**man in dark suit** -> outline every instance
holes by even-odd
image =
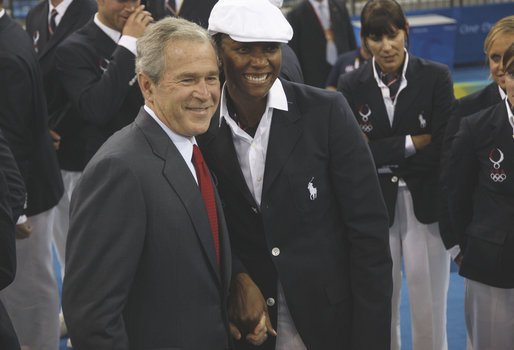
[[[207,29],[209,15],[217,0],[147,0],[146,3],[148,8],[151,12],[153,17],[156,19],[160,19],[166,16],[171,16],[180,17],[196,23]]]
[[[391,264],[388,242],[388,219],[370,152],[347,104],[340,94],[278,79],[281,59],[281,45],[292,37],[292,29],[280,10],[263,0],[220,0],[214,7],[209,20],[209,31],[215,36],[226,77],[218,113],[212,120],[208,132],[198,140],[208,164],[216,175],[230,234],[234,257],[234,270],[229,309],[233,335],[239,340],[236,349],[363,349],[389,349],[391,305]],[[276,328],[277,338],[266,336],[266,332],[273,335]]]
[[[32,229],[32,234],[28,239],[18,241],[16,245],[18,273],[13,283],[0,294],[1,299],[11,318],[20,340],[21,345],[32,348],[54,350],[58,345],[58,309],[59,297],[53,269],[53,257],[51,247],[54,210],[63,192],[63,186],[54,147],[51,140],[47,123],[47,109],[39,66],[30,38],[21,27],[2,12],[0,20],[0,106],[0,126],[9,144],[27,189],[27,206],[24,213],[28,218],[21,218],[16,232],[28,233]]]
[[[41,2],[30,10],[26,19],[26,29],[33,41],[34,49],[36,50],[43,77],[44,88],[48,107],[49,124],[55,144],[58,148],[61,136],[54,131],[58,126],[61,119],[74,117],[65,115],[78,113],[71,105],[57,74],[57,69],[55,61],[55,52],[58,45],[67,37],[75,31],[85,25],[92,17],[96,11],[96,2],[92,0],[48,0]],[[69,178],[73,178],[73,174],[69,174],[67,164],[60,164],[65,188],[66,194],[62,197],[56,210],[53,233],[56,250],[63,272],[66,235],[68,226],[69,199],[72,191],[66,191],[71,186],[68,182]]]
[[[218,105],[220,91],[215,46],[204,28],[182,19],[167,18],[151,26],[138,43],[137,69],[139,84],[145,98],[145,104],[134,122],[111,137],[100,149],[87,166],[72,198],[70,231],[68,239],[66,269],[63,290],[63,309],[74,349],[113,349],[113,344],[120,349],[207,349],[220,350],[229,348],[229,335],[226,314],[226,301],[231,273],[231,255],[228,235],[221,204],[195,140],[195,135],[205,132]]]
[[[14,280],[16,268],[15,226],[18,217],[22,214],[25,201],[25,189],[23,181],[11,152],[8,144],[0,130],[0,290],[4,289]],[[1,301],[0,302],[0,349],[12,350],[19,349],[20,347],[16,334],[9,317]]]
[[[347,9],[345,0],[303,0],[293,7],[286,17],[293,28],[294,34],[289,44],[295,52],[300,62],[306,84],[323,88],[332,67],[340,54],[357,48],[353,29]]]

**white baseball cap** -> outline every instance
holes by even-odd
[[[270,2],[270,0],[220,0],[215,5],[210,13],[208,30],[211,35],[221,33],[229,35],[233,40],[241,42],[277,42],[286,43],[293,37],[293,30],[289,23],[282,13],[280,9]]]

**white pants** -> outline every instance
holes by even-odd
[[[34,228],[29,238],[16,241],[17,269],[14,282],[0,293],[0,297],[11,319],[19,339],[22,349],[33,350],[56,350],[59,346],[59,295],[54,272],[52,246],[52,230],[55,207],[47,211],[28,218],[28,223]]]
[[[465,278],[465,310],[466,326],[468,334],[468,350],[510,350],[514,349],[514,289],[506,289],[494,287],[471,280]]]
[[[282,287],[280,282],[278,282],[277,291],[277,305],[278,309],[277,326],[277,336],[275,350],[307,350],[296,328],[287,305]]]
[[[400,319],[401,280],[402,282],[401,261],[403,255],[404,269],[408,286],[410,304],[413,350],[447,350],[446,319],[446,306],[449,281],[450,258],[440,237],[437,223],[429,224],[422,224],[416,219],[413,209],[412,197],[406,186],[398,188],[398,196],[395,211],[395,220],[389,232],[390,238],[390,246],[393,264],[393,287],[391,333],[391,350],[401,350]]]
[[[64,278],[65,256],[65,252],[67,236],[69,225],[69,213],[71,197],[73,191],[82,173],[80,172],[61,170],[61,173],[64,185],[64,193],[56,207],[55,217],[53,231],[53,237],[58,259],[61,267],[61,277]]]

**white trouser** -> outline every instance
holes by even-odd
[[[69,214],[71,195],[82,173],[80,172],[61,170],[61,173],[64,185],[64,193],[56,207],[53,231],[53,237],[58,259],[61,267],[61,278],[64,278],[65,256],[65,251],[67,236],[69,225]]]
[[[465,312],[466,326],[468,334],[468,350],[510,350],[514,349],[514,289],[496,288],[473,280],[465,279]]]
[[[278,316],[277,319],[277,336],[275,350],[307,350],[296,328],[287,305],[282,287],[280,282],[278,282],[277,291]]]
[[[0,298],[8,312],[18,336],[21,347],[25,350],[56,350],[59,346],[59,295],[54,272],[52,246],[52,230],[55,207],[47,211],[28,218],[28,223],[34,228],[29,238],[16,241],[17,269],[14,282],[0,293]]]
[[[398,188],[398,194],[393,225],[389,230],[391,252],[393,264],[393,287],[391,333],[391,350],[401,350],[400,319],[400,308],[402,274],[401,269],[401,259],[403,254],[404,266],[409,295],[410,304],[413,350],[447,350],[446,319],[446,307],[449,278],[450,258],[440,237],[437,223],[429,224],[422,224],[416,219],[413,209],[412,197],[407,187],[403,186]]]

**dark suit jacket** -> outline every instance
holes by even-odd
[[[31,9],[28,14],[26,20],[26,29],[28,33],[33,39],[34,45],[37,49],[37,54],[43,76],[45,91],[48,107],[48,112],[51,129],[54,129],[62,118],[65,118],[67,113],[78,113],[71,106],[57,74],[55,59],[55,51],[57,47],[64,39],[87,23],[95,13],[97,8],[95,0],[73,0],[66,11],[55,31],[54,35],[50,36],[48,30],[49,1],[43,1]]]
[[[123,46],[119,46],[98,27],[92,18],[86,25],[71,35],[60,44],[55,54],[56,65],[59,77],[69,99],[78,113],[69,114],[60,123],[56,131],[62,135],[61,146],[58,154],[61,167],[67,170],[82,171],[87,163],[106,139],[116,131],[127,125],[134,120],[143,102],[135,74],[135,56]]]
[[[500,103],[461,120],[459,130],[453,142],[451,154],[448,164],[447,184],[449,195],[449,206],[453,227],[458,237],[463,254],[463,260],[459,273],[464,277],[499,288],[514,288],[514,159],[513,130],[508,118],[505,102]]]
[[[215,116],[207,133],[198,140],[207,162],[218,180],[218,189],[223,202],[234,254],[260,288],[265,298],[277,298],[277,278],[281,281],[293,320],[308,349],[390,349],[391,265],[388,241],[388,220],[371,156],[351,112],[342,96],[336,93],[303,85],[282,81],[289,105],[289,111],[274,110],[266,158],[261,207],[257,206],[247,186],[241,171],[228,125],[224,121],[218,128],[219,116]],[[269,306],[272,323],[276,328],[277,306]],[[275,340],[271,336],[261,349],[273,349]],[[310,182],[318,195],[312,200],[308,188]],[[280,253],[276,257],[271,254],[272,248],[280,248]],[[237,348],[255,348],[242,342]]]
[[[446,166],[453,141],[458,130],[461,119],[472,114],[476,113],[493,105],[498,104],[501,100],[501,96],[499,92],[499,88],[497,84],[493,82],[483,89],[455,101],[455,108],[448,122],[443,143],[441,181],[443,185],[441,189],[441,202],[439,226],[441,236],[446,247],[451,248],[459,242],[456,232],[452,229],[449,215],[447,199],[448,190],[445,186],[448,166]]]
[[[14,280],[16,269],[15,225],[17,219],[22,210],[25,198],[24,184],[8,145],[8,144],[0,130],[0,291],[6,287]],[[0,349],[11,350],[20,348],[16,335],[8,315],[0,301]]]
[[[304,0],[299,3],[287,14],[287,18],[294,30],[294,34],[292,39],[289,44],[295,52],[300,62],[306,84],[322,88],[324,88],[326,80],[332,67],[326,60],[326,41],[324,33],[315,12],[308,0]],[[344,0],[329,0],[329,6],[331,18],[331,26],[338,55],[356,48],[356,42],[350,18]]]
[[[39,65],[30,39],[25,31],[14,21],[5,14],[0,20],[0,128],[8,142],[26,186],[27,194],[27,208],[25,213],[30,216],[38,214],[52,208],[59,200],[63,192],[63,187],[55,150],[51,141],[47,124],[47,111]]]
[[[183,18],[196,23],[205,28],[208,28],[208,20],[212,9],[217,2],[217,0],[184,0],[179,12],[179,17]],[[155,20],[160,20],[171,13],[166,9],[165,4],[166,0],[146,0],[146,5]]]
[[[231,255],[228,235],[220,201],[216,194],[220,232],[220,270],[218,266],[210,225],[201,193],[190,171],[179,152],[162,129],[142,108],[135,122],[114,135],[105,143],[88,165],[72,197],[70,226],[67,248],[66,272],[63,289],[63,310],[74,349],[227,349],[229,341],[225,310],[231,270]]]
[[[438,221],[439,185],[439,166],[443,139],[446,125],[451,112],[454,99],[452,81],[450,72],[446,66],[409,55],[409,60],[406,74],[407,86],[397,97],[393,123],[391,128],[381,91],[373,75],[373,64],[367,64],[360,69],[342,75],[339,80],[338,89],[347,99],[362,130],[369,137],[369,143],[377,168],[390,166],[393,173],[378,175],[382,190],[389,212],[390,226],[394,221],[399,176],[404,179],[412,195],[415,215],[418,221],[426,224]],[[410,157],[405,158],[405,135],[417,135],[431,133],[431,143]]]

